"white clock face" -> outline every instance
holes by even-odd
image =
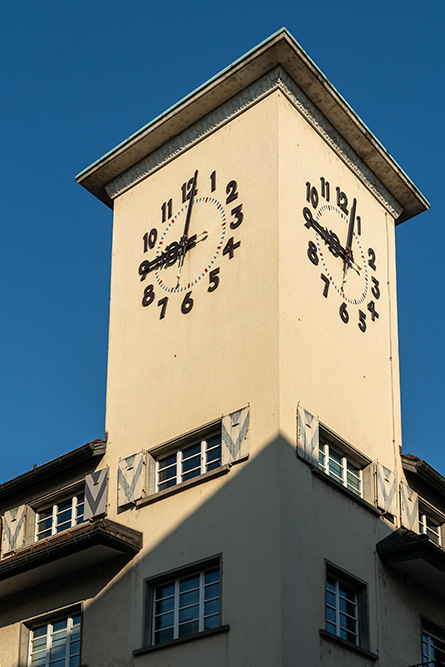
[[[376,254],[371,244],[365,218],[361,214],[358,198],[349,198],[338,185],[334,190],[329,181],[321,176],[318,187],[310,182],[305,184],[307,206],[302,211],[305,226],[309,231],[307,255],[312,264],[321,270],[321,293],[325,299],[338,299],[340,319],[346,324],[354,321],[362,333],[368,330],[369,325],[377,321],[379,317],[377,303],[381,296],[380,285],[377,275]]]
[[[154,271],[154,277],[160,290],[167,294],[183,292],[192,288],[217,266],[221,258],[222,251],[227,233],[227,217],[225,208],[217,198],[209,196],[195,196],[193,206],[191,226],[189,230],[189,241],[187,251],[181,264],[179,256],[176,261],[161,263]],[[176,248],[180,255],[179,242],[183,234],[188,210],[188,201],[166,223],[155,250],[155,259],[160,259],[166,248]],[[175,252],[171,253],[174,258]]]
[[[223,283],[224,271],[228,270],[227,262],[237,256],[241,241],[235,239],[236,231],[245,219],[237,181],[219,182],[216,169],[209,174],[196,170],[194,176],[183,183],[181,187],[175,185],[177,195],[155,207],[158,225],[153,215],[153,227],[143,235],[143,251],[146,258],[139,265],[138,271],[141,282],[145,283],[141,302],[143,307],[149,307],[156,312],[158,306],[159,319],[163,319],[172,308],[178,308],[184,315],[192,311],[196,299],[213,292]]]

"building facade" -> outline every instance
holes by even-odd
[[[445,479],[419,458],[402,454],[396,299],[395,226],[426,210],[427,201],[288,33],[283,29],[77,176],[79,182],[114,211],[107,394],[106,436],[1,485],[2,545],[0,564],[0,667],[50,666],[263,667],[301,665],[406,667],[445,662],[445,532]]]

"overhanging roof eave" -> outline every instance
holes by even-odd
[[[112,208],[112,201],[104,189],[106,184],[130,168],[144,157],[278,65],[281,65],[350,145],[403,207],[403,211],[398,222],[408,219],[429,208],[428,202],[405,173],[289,33],[282,29],[179,102],[79,174],[77,178],[78,182]]]

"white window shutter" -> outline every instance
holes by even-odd
[[[319,458],[319,422],[318,417],[314,416],[299,403],[297,409],[297,452],[300,457],[308,461],[314,465],[318,466]]]
[[[143,451],[124,459],[120,459],[118,463],[118,507],[122,507],[136,501],[142,497],[144,478],[143,472],[144,464],[144,453]]]
[[[401,517],[401,522],[404,527],[416,532],[418,532],[419,511],[418,510],[418,497],[417,493],[402,481],[400,484]]]
[[[26,506],[23,505],[16,508],[6,511],[3,517],[2,546],[2,554],[4,555],[18,549],[23,546],[25,534],[25,522]]]
[[[388,513],[393,515],[397,515],[397,482],[395,472],[377,461],[375,462],[376,476],[376,486],[377,504],[379,508]]]
[[[222,464],[237,462],[249,456],[250,407],[248,406],[224,416],[223,415],[221,428],[222,448]]]
[[[84,519],[86,520],[97,516],[107,514],[108,484],[108,467],[107,467],[85,476],[85,502]]]
[[[147,452],[147,491],[148,495],[154,494],[156,492],[157,484],[156,474],[157,472],[156,460],[153,455]]]

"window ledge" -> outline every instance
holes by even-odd
[[[343,647],[358,653],[364,657],[374,661],[378,659],[379,655],[375,654],[364,648],[347,641],[331,633],[324,629],[320,629],[319,632],[321,639],[326,639]]]
[[[224,625],[214,629],[208,630],[181,638],[155,645],[140,648],[132,651],[133,655],[137,656],[151,652],[185,643],[186,642],[211,636],[216,634],[220,634],[229,631],[230,627],[229,625]]]
[[[377,516],[382,518],[382,512],[371,504],[368,501],[354,493],[321,470],[312,464],[310,464],[312,474],[335,488],[351,499],[363,506],[363,507]]]
[[[231,463],[221,466],[211,471],[204,473],[189,480],[180,483],[174,486],[149,495],[144,498],[137,500],[135,504],[137,509],[146,505],[151,504],[166,497],[169,497],[186,489],[205,482],[214,478],[228,473],[232,465]]]

